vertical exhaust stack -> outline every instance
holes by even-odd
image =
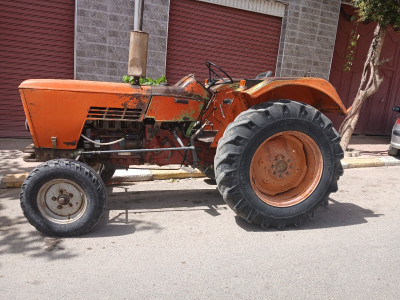
[[[128,75],[135,77],[135,84],[139,84],[139,77],[146,77],[147,56],[148,48],[148,33],[140,31],[131,31],[130,38],[129,56],[128,67]]]

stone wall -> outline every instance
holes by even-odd
[[[283,2],[288,4],[283,20],[280,44],[278,55],[276,75],[281,76],[303,76],[306,72],[310,71],[311,76],[328,79],[330,71],[331,64],[335,42],[341,1],[339,0],[288,0]]]
[[[76,39],[76,79],[87,80],[121,82],[123,75],[127,74],[128,59],[129,53],[129,41],[130,31],[133,30],[134,12],[134,0],[77,0]],[[165,74],[165,67],[169,5],[169,0],[144,0],[143,25],[143,31],[149,32],[149,46],[147,76],[154,77],[158,77]]]
[[[147,71],[147,76],[155,78],[165,75],[166,67],[167,35],[168,36],[169,6],[169,0],[144,0],[143,25],[143,31],[148,32],[149,34],[148,56]]]
[[[129,48],[129,38],[130,32],[133,28],[134,4],[134,0],[77,0],[76,33],[76,53],[75,57],[76,61],[76,79],[102,81],[111,81],[120,82],[123,75],[127,73],[127,67]]]

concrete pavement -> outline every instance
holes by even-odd
[[[390,137],[374,136],[353,136],[350,142],[349,148],[353,151],[346,153],[346,157],[342,160],[343,169],[388,166],[395,166],[400,165],[400,159],[394,157],[388,156],[388,149],[390,141]],[[22,153],[22,150],[31,143],[30,139],[3,139],[0,139],[0,187],[20,187],[28,174],[38,163],[32,163],[26,162],[22,159],[26,154]],[[205,176],[199,170],[188,167],[182,167],[178,166],[172,166],[163,167],[153,166],[137,166],[133,167],[128,170],[117,170],[112,180],[114,183],[125,182],[150,181],[154,180],[175,179],[201,177]]]
[[[315,218],[305,221],[301,228],[288,228],[283,231],[272,229],[264,231],[241,220],[225,203],[214,185],[209,185],[205,179],[163,180],[112,186],[107,189],[107,212],[102,222],[87,235],[70,238],[49,238],[36,231],[24,217],[20,209],[18,189],[0,189],[0,299],[9,299],[234,299],[398,299],[400,291],[399,281],[400,273],[400,228],[398,224],[400,212],[399,196],[394,188],[398,183],[399,166],[347,170],[340,181],[339,191],[331,195],[328,207],[316,209]]]

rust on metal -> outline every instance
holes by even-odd
[[[274,135],[267,139],[257,148],[252,159],[250,167],[250,180],[254,191],[260,199],[271,206],[282,207],[287,207],[295,205],[301,202],[305,199],[314,191],[318,184],[322,175],[323,167],[323,162],[321,153],[318,146],[312,138],[302,132],[294,131],[285,131]]]
[[[242,112],[248,109],[250,107],[249,106],[246,100],[241,93],[233,93],[234,97],[235,97],[233,101],[230,105],[228,110],[226,116],[223,121],[220,125],[218,129],[218,131],[211,145],[211,147],[216,148],[218,144],[219,139],[222,138],[223,134],[224,133],[227,126]]]
[[[240,80],[233,79],[233,83],[216,85],[209,90],[192,75],[188,75],[173,86],[137,86],[129,84],[72,80],[26,80],[19,87],[22,101],[35,150],[32,159],[44,161],[54,158],[75,158],[83,151],[77,149],[82,131],[94,140],[102,140],[110,142],[120,139],[125,141],[106,146],[100,146],[101,150],[112,150],[112,153],[99,153],[95,156],[87,157],[85,163],[92,164],[106,161],[115,166],[122,167],[146,163],[153,163],[161,165],[172,164],[192,164],[195,156],[199,158],[199,164],[207,167],[212,165],[217,145],[227,127],[242,112],[260,103],[281,99],[288,99],[307,103],[324,112],[346,112],[333,87],[326,80],[314,78],[268,78],[264,80],[248,79],[240,85]],[[318,149],[312,140],[298,133],[291,133],[271,138],[266,145],[260,147],[256,156],[260,161],[252,166],[254,189],[266,203],[278,206],[293,205],[298,199],[289,193],[294,190],[303,193],[301,186],[306,182],[313,184],[312,175],[318,176],[321,164],[311,162],[312,158],[319,160]],[[155,151],[142,153],[128,152],[119,154],[117,150],[138,149],[172,148],[181,146],[171,132],[175,132],[185,146],[189,145],[197,147],[195,152],[183,150],[175,151]],[[197,121],[204,126],[204,130],[192,142],[190,139]],[[261,160],[267,148],[281,150],[268,154],[272,160]],[[89,143],[84,143],[83,147],[91,151],[100,149]],[[51,137],[57,137],[56,146],[53,150]],[[289,149],[295,149],[297,153],[304,153],[293,156]],[[262,165],[269,174],[262,174]],[[297,171],[298,164],[303,171]],[[300,140],[309,142],[301,144]],[[284,181],[284,187],[280,184]]]
[[[156,86],[152,86],[151,93],[152,96],[159,96],[181,98],[190,99],[194,100],[203,101],[208,101],[211,96],[210,92],[198,81],[194,77],[193,75],[188,75],[182,79],[173,86],[162,86],[164,85]]]
[[[180,103],[176,102],[174,97],[157,96],[153,96],[147,112],[146,114],[146,118],[152,118],[158,121],[175,121],[179,122],[190,121],[195,121],[199,115],[203,107],[204,103],[199,101],[187,99],[187,103]]]

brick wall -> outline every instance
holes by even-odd
[[[147,76],[155,78],[165,75],[166,63],[167,40],[169,11],[169,0],[144,0],[143,25],[143,31],[148,32],[149,34],[148,56],[147,71]]]
[[[308,70],[315,77],[329,78],[330,68],[336,36],[338,19],[340,10],[340,0],[288,0],[283,2],[288,4],[283,20],[280,44],[278,56],[276,74],[279,76],[303,76]]]
[[[76,79],[102,81],[121,82],[122,76],[126,74],[127,70],[129,51],[129,41],[130,31],[133,30],[134,10],[134,0],[77,0],[76,39]],[[165,74],[165,67],[169,5],[169,0],[145,0],[143,16],[143,31],[149,32],[149,46],[147,76],[154,77],[158,77]]]
[[[134,4],[134,0],[77,0],[76,38],[76,79],[102,81],[111,81],[120,82],[123,75],[127,73],[127,67],[129,48],[129,38],[130,32],[133,28]]]

